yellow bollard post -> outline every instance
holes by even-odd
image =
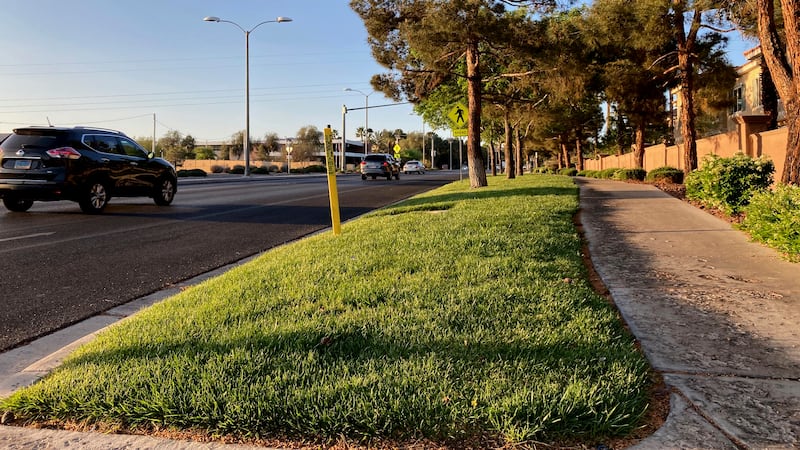
[[[338,193],[336,181],[336,170],[333,152],[332,130],[329,124],[324,130],[324,143],[326,154],[326,162],[328,181],[330,203],[332,224],[334,235],[337,236],[341,234],[341,227],[339,206],[338,197]],[[342,149],[342,159],[345,154],[345,149]]]

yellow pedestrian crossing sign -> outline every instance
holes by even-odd
[[[459,102],[449,111],[448,116],[452,124],[452,129],[458,129],[467,128],[468,122],[469,121],[468,110],[463,104]]]

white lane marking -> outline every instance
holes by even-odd
[[[55,234],[55,232],[48,232],[46,233],[40,233],[28,235],[14,237],[10,238],[6,238],[0,239],[0,242],[4,242],[9,241],[25,239],[44,236],[49,236]]]

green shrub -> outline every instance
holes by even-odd
[[[245,168],[243,165],[235,165],[231,168],[227,168],[226,172],[232,174],[244,174]]]
[[[208,175],[204,170],[200,169],[183,169],[177,171],[177,177],[204,177]]]
[[[576,176],[578,172],[575,168],[570,167],[568,168],[564,168],[560,169],[559,173],[560,175],[571,176]]]
[[[754,240],[761,242],[784,253],[793,261],[800,261],[800,186],[779,185],[774,191],[763,190],[755,193],[750,200],[749,204],[743,209],[746,214],[740,226],[743,230],[747,231]]]
[[[577,173],[577,176],[592,178],[596,178],[597,176],[597,171],[595,170],[582,170]]]
[[[258,166],[260,167],[255,167],[251,169],[251,173],[254,174],[268,174],[269,172],[269,168],[264,166]]]
[[[279,166],[275,164],[271,164],[268,168],[269,172],[280,172],[280,168]]]
[[[619,168],[609,168],[598,171],[597,178],[606,179],[611,179],[615,176],[616,172],[620,170]]]
[[[326,166],[317,164],[318,165],[310,165],[303,169],[303,173],[323,173],[327,172]]]
[[[672,167],[664,166],[651,170],[644,179],[649,182],[666,182],[679,184],[683,183],[684,173],[682,170]]]
[[[623,181],[628,180],[634,180],[643,181],[647,173],[644,169],[638,168],[633,169],[621,169],[617,170],[613,176],[614,179]]]
[[[705,158],[702,168],[694,171],[687,176],[685,181],[687,198],[701,202],[705,206],[719,209],[728,214],[736,214],[749,203],[750,199],[755,192],[768,188],[772,183],[773,179],[774,165],[770,160],[763,158],[754,159],[741,153],[727,159],[714,155],[710,155]]]

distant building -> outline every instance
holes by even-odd
[[[736,69],[738,77],[731,90],[731,97],[733,104],[729,111],[721,111],[717,121],[718,127],[707,131],[704,136],[734,132],[743,132],[743,128],[748,128],[748,134],[753,132],[753,128],[766,129],[771,127],[770,122],[780,123],[783,119],[785,114],[783,106],[775,93],[771,80],[766,77],[763,70],[764,64],[760,46],[743,52],[748,61]],[[676,143],[683,142],[680,130],[680,97],[677,89],[670,91],[670,100],[669,104],[671,125]],[[768,106],[770,98],[774,98],[775,117],[773,118]]]

